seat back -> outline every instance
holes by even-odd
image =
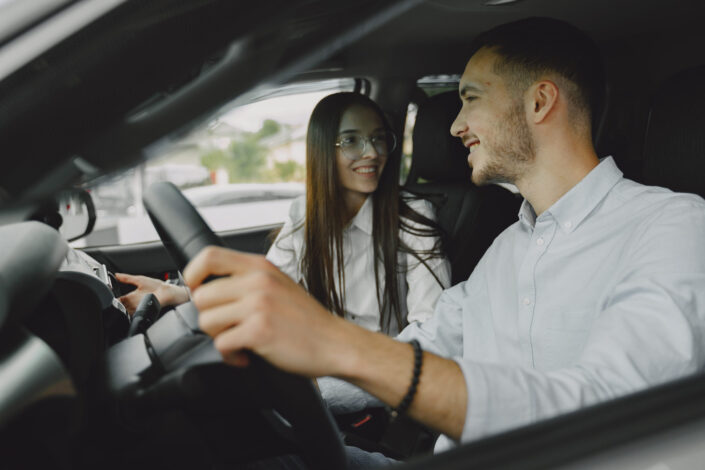
[[[664,81],[654,95],[651,105],[649,120],[646,133],[644,155],[644,181],[648,184],[663,186],[675,191],[693,193],[705,198],[705,86],[705,64],[680,73]]]
[[[406,187],[413,192],[427,196],[436,204],[439,224],[445,233],[445,249],[451,263],[453,284],[466,280],[495,237],[516,220],[521,198],[505,189],[494,185],[479,188],[470,181],[471,172],[467,162],[468,152],[459,139],[450,135],[450,127],[460,108],[460,102],[455,91],[435,95],[419,106],[413,134],[413,145],[412,162]]]

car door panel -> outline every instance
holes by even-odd
[[[176,276],[176,266],[161,241],[128,245],[85,248],[85,252],[103,264],[112,272],[120,272],[145,275],[161,278],[172,278]],[[269,235],[278,225],[263,227],[258,227],[250,229],[218,233],[227,247],[244,252],[264,254],[269,246]]]

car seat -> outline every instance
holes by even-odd
[[[645,140],[643,180],[647,184],[663,186],[675,191],[693,193],[705,198],[705,86],[705,64],[679,73],[663,82],[654,94],[651,105]]]
[[[459,112],[461,103],[456,92],[452,91],[435,95],[425,102],[419,105],[413,135],[412,161],[406,186],[412,192],[429,197],[436,205],[439,225],[444,232],[444,247],[451,264],[453,284],[466,280],[495,237],[516,220],[521,197],[502,187],[494,185],[479,187],[473,184],[470,179],[471,171],[467,162],[468,152],[459,139],[450,135],[450,126]]]

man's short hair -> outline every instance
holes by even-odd
[[[514,91],[523,92],[543,74],[552,73],[568,81],[574,85],[567,95],[570,103],[579,111],[584,111],[591,122],[601,112],[605,89],[604,68],[600,51],[596,44],[584,33],[568,23],[550,18],[528,18],[498,26],[479,35],[471,45],[471,56],[483,47],[491,49],[500,56],[494,67],[497,74],[506,77]]]

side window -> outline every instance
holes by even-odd
[[[411,162],[413,150],[413,142],[412,137],[417,114],[418,106],[415,102],[410,102],[407,108],[406,116],[402,141],[402,156],[400,174],[400,184],[404,184],[408,176],[411,165]]]
[[[415,102],[410,102],[408,106],[404,128],[402,155],[401,179],[400,184],[406,182],[411,164],[413,152],[413,141],[412,137],[419,105]],[[452,90],[457,92],[460,75],[435,75],[421,78],[417,81],[417,85],[423,92],[426,97],[431,97],[437,94]]]
[[[258,93],[248,97],[246,104],[228,105],[202,124],[176,139],[172,138],[167,143],[153,146],[147,162],[118,176],[89,188],[97,210],[96,227],[91,235],[75,242],[75,246],[93,246],[137,243],[157,240],[158,236],[145,212],[141,202],[143,191],[155,181],[170,181],[179,187],[198,210],[214,231],[224,231],[276,225],[285,219],[292,200],[304,193],[306,129],[311,112],[318,101],[326,95],[340,91],[352,91],[356,85],[354,79],[295,84]]]

